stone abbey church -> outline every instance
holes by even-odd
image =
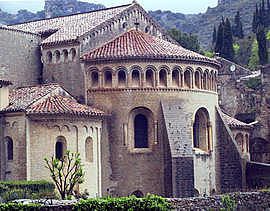
[[[249,138],[253,126],[234,119],[219,108],[217,88],[218,72],[222,65],[218,60],[208,58],[179,46],[157,22],[151,18],[143,8],[134,1],[131,4],[84,13],[0,27],[0,180],[50,180],[49,172],[45,167],[44,158],[54,156],[61,158],[66,150],[80,153],[85,169],[85,182],[79,187],[81,191],[87,190],[91,197],[102,196],[126,196],[132,194],[143,195],[151,193],[167,197],[187,197],[195,195],[208,195],[232,191],[244,190],[247,186],[246,168],[250,161]]]

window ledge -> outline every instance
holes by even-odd
[[[135,154],[143,154],[152,153],[152,149],[150,148],[132,148],[131,150],[130,148],[130,153]]]
[[[212,152],[212,150],[208,151],[205,151],[201,149],[197,148],[193,148],[193,151],[195,155],[210,156]]]

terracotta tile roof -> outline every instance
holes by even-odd
[[[202,55],[186,49],[180,46],[140,31],[133,29],[126,32],[113,40],[94,50],[85,54],[82,58],[87,61],[105,60],[120,59],[166,59],[194,61],[202,61],[211,63],[219,66],[221,64],[214,59],[211,59]]]
[[[5,85],[6,86],[14,84],[10,81],[6,80],[1,80],[0,78],[0,85]]]
[[[44,45],[52,43],[58,43],[75,40],[80,36],[81,36],[98,26],[102,23],[114,17],[130,7],[133,4],[127,4],[129,5],[124,5],[90,12],[72,15],[66,16],[35,21],[15,25],[11,25],[8,27],[12,28],[25,31],[40,34],[50,33],[54,33],[41,43]]]
[[[26,110],[28,114],[63,114],[78,115],[95,116],[99,116],[104,115],[104,112],[100,110],[90,107],[86,105],[79,104],[76,100],[68,97],[64,97],[59,95],[54,95],[56,96],[51,96],[43,100],[32,105]]]
[[[51,84],[47,85],[42,85],[27,87],[18,88],[10,92],[10,105],[6,108],[0,112],[11,112],[22,111],[28,114],[48,114],[46,115],[53,114],[51,115],[58,114],[64,114],[86,116],[100,116],[104,115],[104,112],[95,108],[90,107],[86,105],[79,104],[76,100],[57,84]]]
[[[251,125],[238,120],[228,115],[223,112],[222,111],[222,116],[226,122],[229,126],[229,127],[234,128],[239,128],[250,129],[254,126]]]

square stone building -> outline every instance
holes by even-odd
[[[49,172],[45,167],[44,158],[51,156],[61,157],[66,150],[80,153],[86,170],[86,180],[80,187],[81,192],[86,188],[91,196],[125,196],[133,194],[140,196],[150,193],[170,197],[187,197],[195,195],[208,195],[217,193],[242,190],[246,188],[246,164],[249,159],[249,136],[252,126],[239,121],[229,116],[218,108],[217,75],[221,66],[220,62],[183,48],[173,40],[163,28],[135,1],[130,4],[84,13],[35,21],[14,25],[0,27],[0,40],[1,44],[0,55],[0,145],[1,149],[0,166],[1,180],[30,180],[49,179]]]

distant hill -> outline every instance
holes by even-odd
[[[207,48],[211,42],[213,29],[214,25],[218,25],[222,17],[229,17],[232,21],[238,9],[240,12],[242,21],[245,34],[249,34],[251,31],[253,14],[255,10],[256,3],[260,3],[261,0],[219,0],[217,6],[213,8],[209,7],[205,13],[196,14],[192,15],[187,15],[179,13],[173,13],[170,11],[150,11],[150,14],[163,26],[168,29],[172,28],[176,28],[184,32],[197,34],[202,47]]]
[[[82,2],[75,0],[45,0],[45,5],[44,10],[34,13],[27,10],[20,10],[15,14],[11,14],[4,11],[3,12],[0,8],[0,24],[8,25],[11,24],[22,23],[28,21],[38,20],[41,19],[54,17],[66,15],[78,13],[101,9],[105,8],[105,6],[101,4],[96,4],[84,2]]]
[[[208,48],[211,42],[213,28],[215,24],[217,26],[220,21],[222,16],[229,17],[232,21],[238,9],[240,12],[245,34],[249,34],[251,31],[251,26],[253,14],[255,8],[255,4],[260,2],[262,0],[219,0],[216,7],[207,9],[206,13],[186,15],[181,13],[174,13],[170,11],[151,11],[149,12],[161,25],[167,29],[176,28],[184,32],[191,33],[198,35],[200,43],[203,48]],[[35,13],[30,12],[26,10],[20,10],[17,14],[13,15],[0,10],[0,23],[5,24],[11,24],[34,20],[71,14],[90,11],[105,8],[105,6],[101,4],[95,4],[73,0],[45,0],[45,10]],[[183,6],[180,3],[179,6]]]

